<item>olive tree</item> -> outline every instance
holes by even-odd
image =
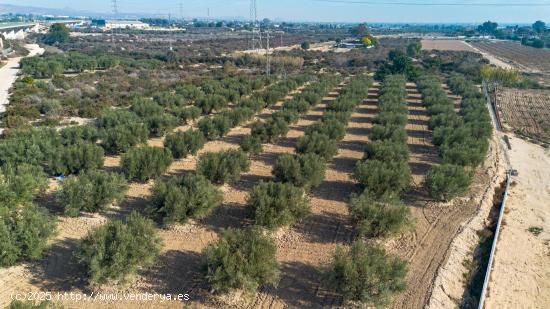
[[[187,157],[189,155],[194,155],[203,147],[205,143],[205,139],[203,134],[199,131],[189,129],[188,131],[182,132],[178,132],[167,135],[164,142],[164,146],[170,150],[174,158],[178,159]]]
[[[239,149],[240,150],[230,150],[219,152],[211,152],[201,155],[197,167],[197,172],[216,184],[222,184],[240,179],[240,173],[247,171],[250,167],[250,161],[246,153]]]
[[[457,196],[466,193],[472,180],[473,174],[467,171],[461,166],[449,164],[444,164],[442,165],[432,167],[426,174],[425,186],[432,198],[448,201]]]
[[[199,219],[204,217],[221,204],[223,200],[223,196],[220,190],[212,184],[203,175],[187,174],[181,177],[175,177],[166,182],[158,180],[153,188],[152,204],[148,207],[148,212],[155,216],[160,216],[166,224],[175,222],[184,223],[190,218]]]
[[[349,204],[349,216],[352,223],[356,228],[361,236],[372,237],[383,237],[390,236],[400,231],[404,224],[407,223],[410,212],[409,208],[402,204],[396,196],[391,194],[386,194],[382,197],[378,198],[366,192],[358,196],[353,196]]]
[[[128,188],[127,183],[123,176],[119,174],[102,171],[91,171],[82,173],[77,177],[69,177],[62,183],[62,187],[57,193],[57,202],[64,207],[65,214],[71,216],[77,216],[81,211],[96,212],[105,209],[108,205],[116,203],[123,199]]]
[[[355,241],[348,253],[340,247],[337,249],[332,259],[328,273],[328,279],[332,286],[338,291],[343,294],[345,300],[358,301],[371,306],[383,306],[387,304],[393,294],[404,290],[405,286],[405,277],[407,270],[407,263],[396,257],[390,256],[382,247],[372,244],[366,244],[360,241]]]
[[[158,147],[143,147],[133,148],[123,155],[121,159],[121,166],[128,179],[135,179],[142,182],[162,175],[167,169],[172,162],[172,156],[169,149]]]
[[[77,255],[78,261],[86,267],[89,278],[89,282],[93,285],[97,285],[102,284],[110,280],[117,282],[123,282],[139,270],[151,266],[154,262],[160,251],[161,239],[157,236],[153,222],[144,218],[136,212],[132,212],[124,221],[120,220],[112,220],[101,226],[91,231],[82,241]]]
[[[247,203],[249,210],[256,222],[256,224],[270,229],[274,229],[288,225],[290,225],[303,218],[309,213],[310,207],[309,202],[305,196],[303,190],[289,183],[261,182],[254,187],[248,199]]]
[[[325,164],[321,157],[313,153],[306,154],[294,155],[284,154],[278,157],[278,158],[274,165],[272,173],[278,181],[291,183],[299,187],[309,188],[318,186],[323,181],[325,174]]]
[[[217,241],[209,245],[203,250],[205,277],[214,292],[226,293],[235,290],[242,290],[249,294],[254,294],[262,285],[276,285],[279,279],[279,271],[276,256],[276,247],[273,241],[260,230],[256,228],[250,228],[246,229],[232,229],[222,230]]]

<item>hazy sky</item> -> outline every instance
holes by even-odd
[[[550,22],[550,0],[440,0],[328,0],[336,2],[323,2],[316,0],[258,0],[258,14],[260,18],[277,18],[289,20],[328,21],[347,21],[354,22],[358,21],[377,22],[481,22],[489,19],[501,22],[531,22],[540,19]],[[183,4],[183,16],[206,16],[209,7],[211,17],[241,16],[246,18],[249,14],[249,1],[244,0],[117,0],[120,13],[134,13],[171,14],[178,17],[180,13],[179,4]],[[57,8],[68,8],[98,12],[108,12],[112,10],[112,4],[110,0],[0,0],[0,3],[22,5]],[[441,6],[419,5],[397,5],[396,2],[400,3],[431,4],[435,3],[446,4],[496,4],[491,6]],[[506,3],[511,4],[549,4],[546,6],[499,6]],[[372,4],[392,2],[395,4]],[[369,4],[362,4],[357,2],[369,2]]]

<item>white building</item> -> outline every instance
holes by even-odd
[[[149,29],[150,25],[146,23],[140,22],[142,21],[128,20],[110,20],[105,22],[105,26],[103,27],[105,30],[118,29],[138,29],[142,30]]]

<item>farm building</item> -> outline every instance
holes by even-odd
[[[134,20],[107,20],[109,21],[105,21],[105,25],[103,27],[104,30],[119,29],[138,29],[142,30],[151,28],[149,24]]]

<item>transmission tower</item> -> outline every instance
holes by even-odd
[[[250,3],[250,20],[252,29],[251,44],[251,50],[258,50],[262,49],[261,34],[258,22],[257,15],[257,1],[255,0],[251,0]]]
[[[183,9],[183,3],[180,2],[179,5],[179,11],[181,20],[184,20]]]
[[[115,20],[118,14],[118,7],[117,0],[112,0],[112,5],[113,11],[115,18]]]

